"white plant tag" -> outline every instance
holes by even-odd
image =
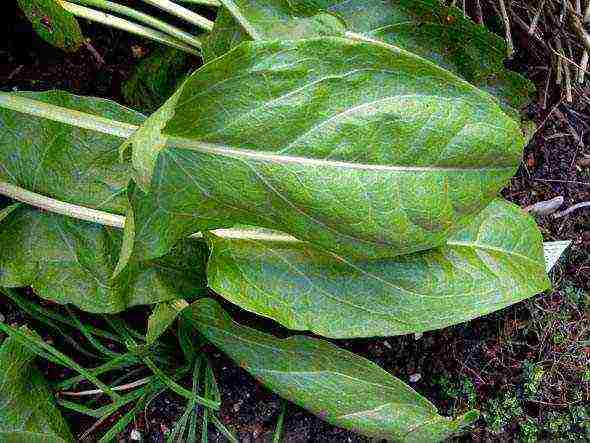
[[[572,241],[557,241],[553,242],[544,242],[544,253],[547,273],[551,270],[555,265],[566,249],[571,245]]]

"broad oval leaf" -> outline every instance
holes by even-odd
[[[368,360],[321,340],[300,336],[281,339],[235,323],[214,300],[201,299],[183,311],[183,319],[192,324],[211,342],[270,389],[287,399],[305,408],[332,424],[349,429],[367,436],[397,441],[433,442],[442,440],[476,419],[478,415],[474,410],[453,420],[439,415],[434,405],[407,385]]]
[[[39,36],[52,45],[69,52],[73,52],[80,48],[85,41],[78,23],[76,19],[72,14],[61,7],[58,0],[18,0],[19,5],[31,23]]]
[[[245,309],[276,320],[289,329],[308,330],[327,337],[342,338],[398,335],[438,329],[475,318],[500,309],[546,290],[550,285],[545,269],[542,238],[534,220],[512,204],[497,199],[464,228],[450,238],[444,247],[390,259],[366,261],[354,261],[319,251],[309,245],[288,237],[261,231],[230,231],[227,239],[211,234],[207,236],[211,250],[207,273],[209,287],[230,301]]]
[[[43,376],[32,363],[36,355],[15,339],[9,336],[0,347],[0,441],[5,442],[45,442],[49,443],[70,442],[74,440],[68,426],[57,407],[53,396]]]
[[[438,0],[304,0],[292,1],[276,0],[261,2],[257,0],[220,0],[223,6],[218,14],[213,31],[205,43],[204,52],[206,60],[210,60],[226,52],[244,40],[255,40],[279,38],[290,39],[317,36],[318,32],[314,27],[303,28],[297,33],[290,31],[299,21],[297,10],[304,10],[308,16],[319,18],[332,14],[341,17],[346,26],[346,31],[357,33],[392,44],[428,59],[462,77],[473,84],[495,95],[504,105],[504,109],[518,119],[518,110],[530,101],[534,88],[533,83],[504,66],[507,50],[505,41],[481,25],[476,24],[457,7],[444,5]],[[327,27],[323,27],[324,34],[342,35],[344,30]]]
[[[206,247],[201,242],[194,239],[187,239],[180,243],[167,255],[152,261],[137,261],[131,264],[116,278],[112,278],[123,236],[121,230],[42,211],[23,205],[15,205],[0,212],[0,287],[18,287],[31,286],[40,297],[62,304],[71,303],[85,311],[99,313],[115,313],[137,305],[151,304],[175,299],[189,295],[200,295],[206,287],[205,274]]]
[[[135,224],[135,255],[150,256],[165,253],[174,242],[194,230],[209,230],[242,223],[280,230],[341,255],[376,258],[401,255],[438,246],[469,217],[484,209],[511,176],[519,163],[524,142],[517,123],[504,114],[493,97],[416,55],[384,45],[338,38],[245,43],[192,74],[175,95],[132,136],[134,176],[141,189],[131,195]]]

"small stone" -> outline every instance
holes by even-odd
[[[142,436],[141,432],[137,429],[135,429],[135,428],[131,430],[130,435],[130,440],[133,441],[141,441],[142,437]]]
[[[424,333],[415,333],[414,336],[415,340],[418,340],[422,338],[423,334]]]
[[[384,346],[389,349],[392,349],[392,347],[390,343],[386,340],[384,340],[383,343]]]
[[[422,377],[421,374],[417,373],[415,373],[409,376],[409,380],[411,383],[415,383],[419,381],[421,378]]]

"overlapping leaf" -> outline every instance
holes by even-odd
[[[299,34],[292,33],[287,23],[293,28],[298,22],[297,10],[303,10],[316,20],[331,14],[341,17],[348,31],[389,43],[424,57],[462,77],[476,86],[492,93],[503,103],[505,110],[518,119],[518,110],[528,102],[534,90],[532,83],[504,66],[507,51],[505,41],[481,25],[477,25],[459,9],[453,6],[446,6],[438,0],[361,0],[357,1],[339,0],[304,0],[292,1],[274,0],[260,5],[258,0],[220,0],[223,6],[216,21],[215,27],[205,46],[205,58],[210,60],[228,51],[242,41],[280,38],[287,39],[318,36],[318,30],[312,27],[302,28]],[[342,27],[323,27],[324,36],[332,30],[332,35],[343,35]]]
[[[207,249],[200,241],[188,239],[181,242],[167,255],[156,260],[135,262],[127,267],[117,278],[112,278],[122,241],[122,230],[104,226],[38,210],[23,205],[6,209],[10,212],[0,223],[0,287],[18,287],[31,286],[40,297],[62,304],[71,303],[83,310],[91,312],[112,313],[119,312],[133,306],[157,303],[185,296],[201,294],[206,285],[204,271]]]
[[[63,443],[73,441],[73,437],[56,405],[52,394],[43,376],[33,364],[34,354],[13,338],[7,338],[0,347],[0,441],[7,442],[32,442]]]
[[[58,91],[39,93],[22,93],[14,94],[0,93],[0,180],[61,201],[124,215],[127,205],[124,193],[129,177],[129,165],[119,161],[118,148],[122,141],[145,120],[144,116],[108,100],[89,97],[81,97]]]
[[[186,301],[179,299],[156,304],[148,320],[148,324],[146,336],[146,343],[151,344],[155,343],[159,337],[163,335],[174,322],[180,313],[187,305]]]
[[[243,41],[250,40],[295,39],[330,35],[335,36],[343,36],[346,30],[343,21],[335,15],[318,8],[313,1],[305,0],[301,1],[279,0],[266,1],[260,0],[223,0],[213,30],[204,43],[203,50],[205,60],[208,61],[222,55]]]
[[[217,303],[209,299],[202,299],[183,311],[183,318],[194,325],[203,335],[236,362],[273,391],[316,414],[328,422],[368,436],[398,441],[432,442],[442,440],[477,418],[477,413],[472,412],[453,420],[438,415],[436,408],[427,400],[401,381],[386,372],[370,361],[334,346],[327,342],[302,336],[280,339],[233,322]]]
[[[259,231],[238,231],[235,239],[209,235],[211,256],[208,267],[209,286],[224,297],[245,309],[276,320],[290,329],[311,331],[324,336],[342,338],[398,335],[437,329],[484,315],[544,291],[550,286],[545,270],[542,237],[533,220],[514,205],[498,200],[481,212],[470,224],[454,235],[440,248],[395,258],[372,261],[354,261],[318,251],[303,242]]]
[[[200,292],[205,287],[204,270],[205,249],[203,245],[191,240],[185,241],[169,254],[156,261],[138,260],[116,278],[112,278],[122,240],[123,231],[23,206],[6,209],[0,222],[0,286],[15,287],[31,285],[40,296],[59,303],[72,303],[90,312],[118,312],[131,306],[161,302]],[[129,164],[120,162],[117,146],[145,119],[142,115],[107,100],[79,97],[55,91],[46,93],[23,93],[15,95],[0,94],[0,181],[68,203],[122,214],[126,209],[125,191],[129,178]]]
[[[195,230],[209,230],[241,223],[281,230],[341,255],[374,258],[406,254],[440,245],[463,222],[488,204],[516,170],[524,143],[517,124],[505,115],[491,96],[477,89],[452,74],[412,54],[375,44],[338,38],[323,38],[306,40],[245,43],[224,56],[209,63],[188,78],[176,94],[131,137],[135,178],[140,187],[132,195],[136,256],[163,255],[176,240]]]
[[[76,51],[84,42],[84,38],[82,32],[76,19],[72,14],[62,8],[57,0],[18,0],[19,5],[27,17],[31,22],[36,32],[47,42],[61,49],[71,52]]]

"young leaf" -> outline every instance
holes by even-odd
[[[282,23],[297,23],[296,10],[303,9],[313,17],[325,17],[333,14],[341,18],[346,25],[346,31],[388,43],[417,54],[462,77],[474,85],[495,95],[504,104],[504,109],[514,117],[519,118],[517,110],[529,102],[535,86],[522,76],[505,68],[504,63],[507,54],[505,41],[481,25],[477,25],[458,8],[444,5],[438,0],[397,0],[393,1],[371,0],[344,1],[340,0],[302,0],[294,2],[275,0],[260,5],[258,0],[220,0],[223,5],[216,21],[214,30],[204,44],[204,56],[207,61],[221,55],[243,41],[279,38],[286,39],[313,37],[320,34],[315,28],[301,28],[298,34]],[[343,29],[326,26],[320,35],[343,35]]]
[[[203,40],[202,54],[204,62],[208,62],[216,58],[221,56],[244,41],[252,40],[245,31],[237,22],[229,10],[224,7],[219,7],[213,30]]]
[[[390,259],[357,262],[319,251],[304,243],[276,235],[254,231],[255,236],[249,239],[247,231],[237,232],[245,238],[222,238],[211,234],[207,236],[211,250],[207,273],[209,287],[240,307],[277,321],[289,329],[308,330],[323,336],[341,338],[398,335],[438,329],[487,314],[544,291],[551,286],[545,271],[542,237],[534,220],[512,204],[497,199],[480,213],[465,227],[448,239],[446,245],[435,249]]]
[[[192,239],[185,239],[169,254],[157,260],[135,262],[115,279],[111,279],[122,240],[122,231],[100,225],[82,221],[21,205],[0,222],[0,286],[7,287],[31,286],[40,297],[62,304],[71,303],[86,311],[105,313],[116,313],[136,305],[156,303],[176,299],[187,294],[200,294],[206,286],[204,273],[206,250],[202,242]]]
[[[146,337],[146,344],[154,344],[168,329],[176,319],[180,313],[188,305],[182,298],[177,300],[167,301],[156,304],[148,320],[148,325]]]
[[[192,74],[174,96],[132,136],[134,176],[139,188],[131,191],[135,232],[127,232],[135,241],[135,256],[147,257],[165,253],[175,241],[191,232],[226,227],[240,223],[280,230],[338,254],[360,258],[392,257],[438,246],[469,217],[484,209],[511,176],[519,163],[524,142],[517,124],[502,112],[495,99],[448,72],[415,55],[379,44],[336,38],[245,43]]]
[[[438,415],[435,406],[408,386],[366,359],[340,349],[325,341],[301,336],[282,339],[236,324],[212,299],[201,299],[183,311],[183,318],[192,323],[210,341],[270,389],[289,400],[309,410],[330,423],[368,436],[398,441],[413,441],[428,442],[442,440],[476,419],[478,414],[474,411],[453,420]]]
[[[54,398],[43,376],[34,366],[33,362],[35,355],[28,349],[19,343],[15,338],[8,337],[0,347],[0,441],[7,442],[68,442],[73,441],[73,437],[65,421],[55,404]]]
[[[88,97],[81,97],[59,91],[37,93],[18,93],[14,94],[0,93],[0,180],[61,201],[120,214],[126,213],[127,202],[124,194],[129,178],[129,165],[120,161],[118,151],[121,142],[145,120],[144,116],[108,100]]]
[[[71,13],[62,8],[58,0],[18,0],[18,4],[32,24],[35,30],[39,36],[52,45],[69,52],[75,52],[84,42],[84,38],[82,32],[76,19]]]

